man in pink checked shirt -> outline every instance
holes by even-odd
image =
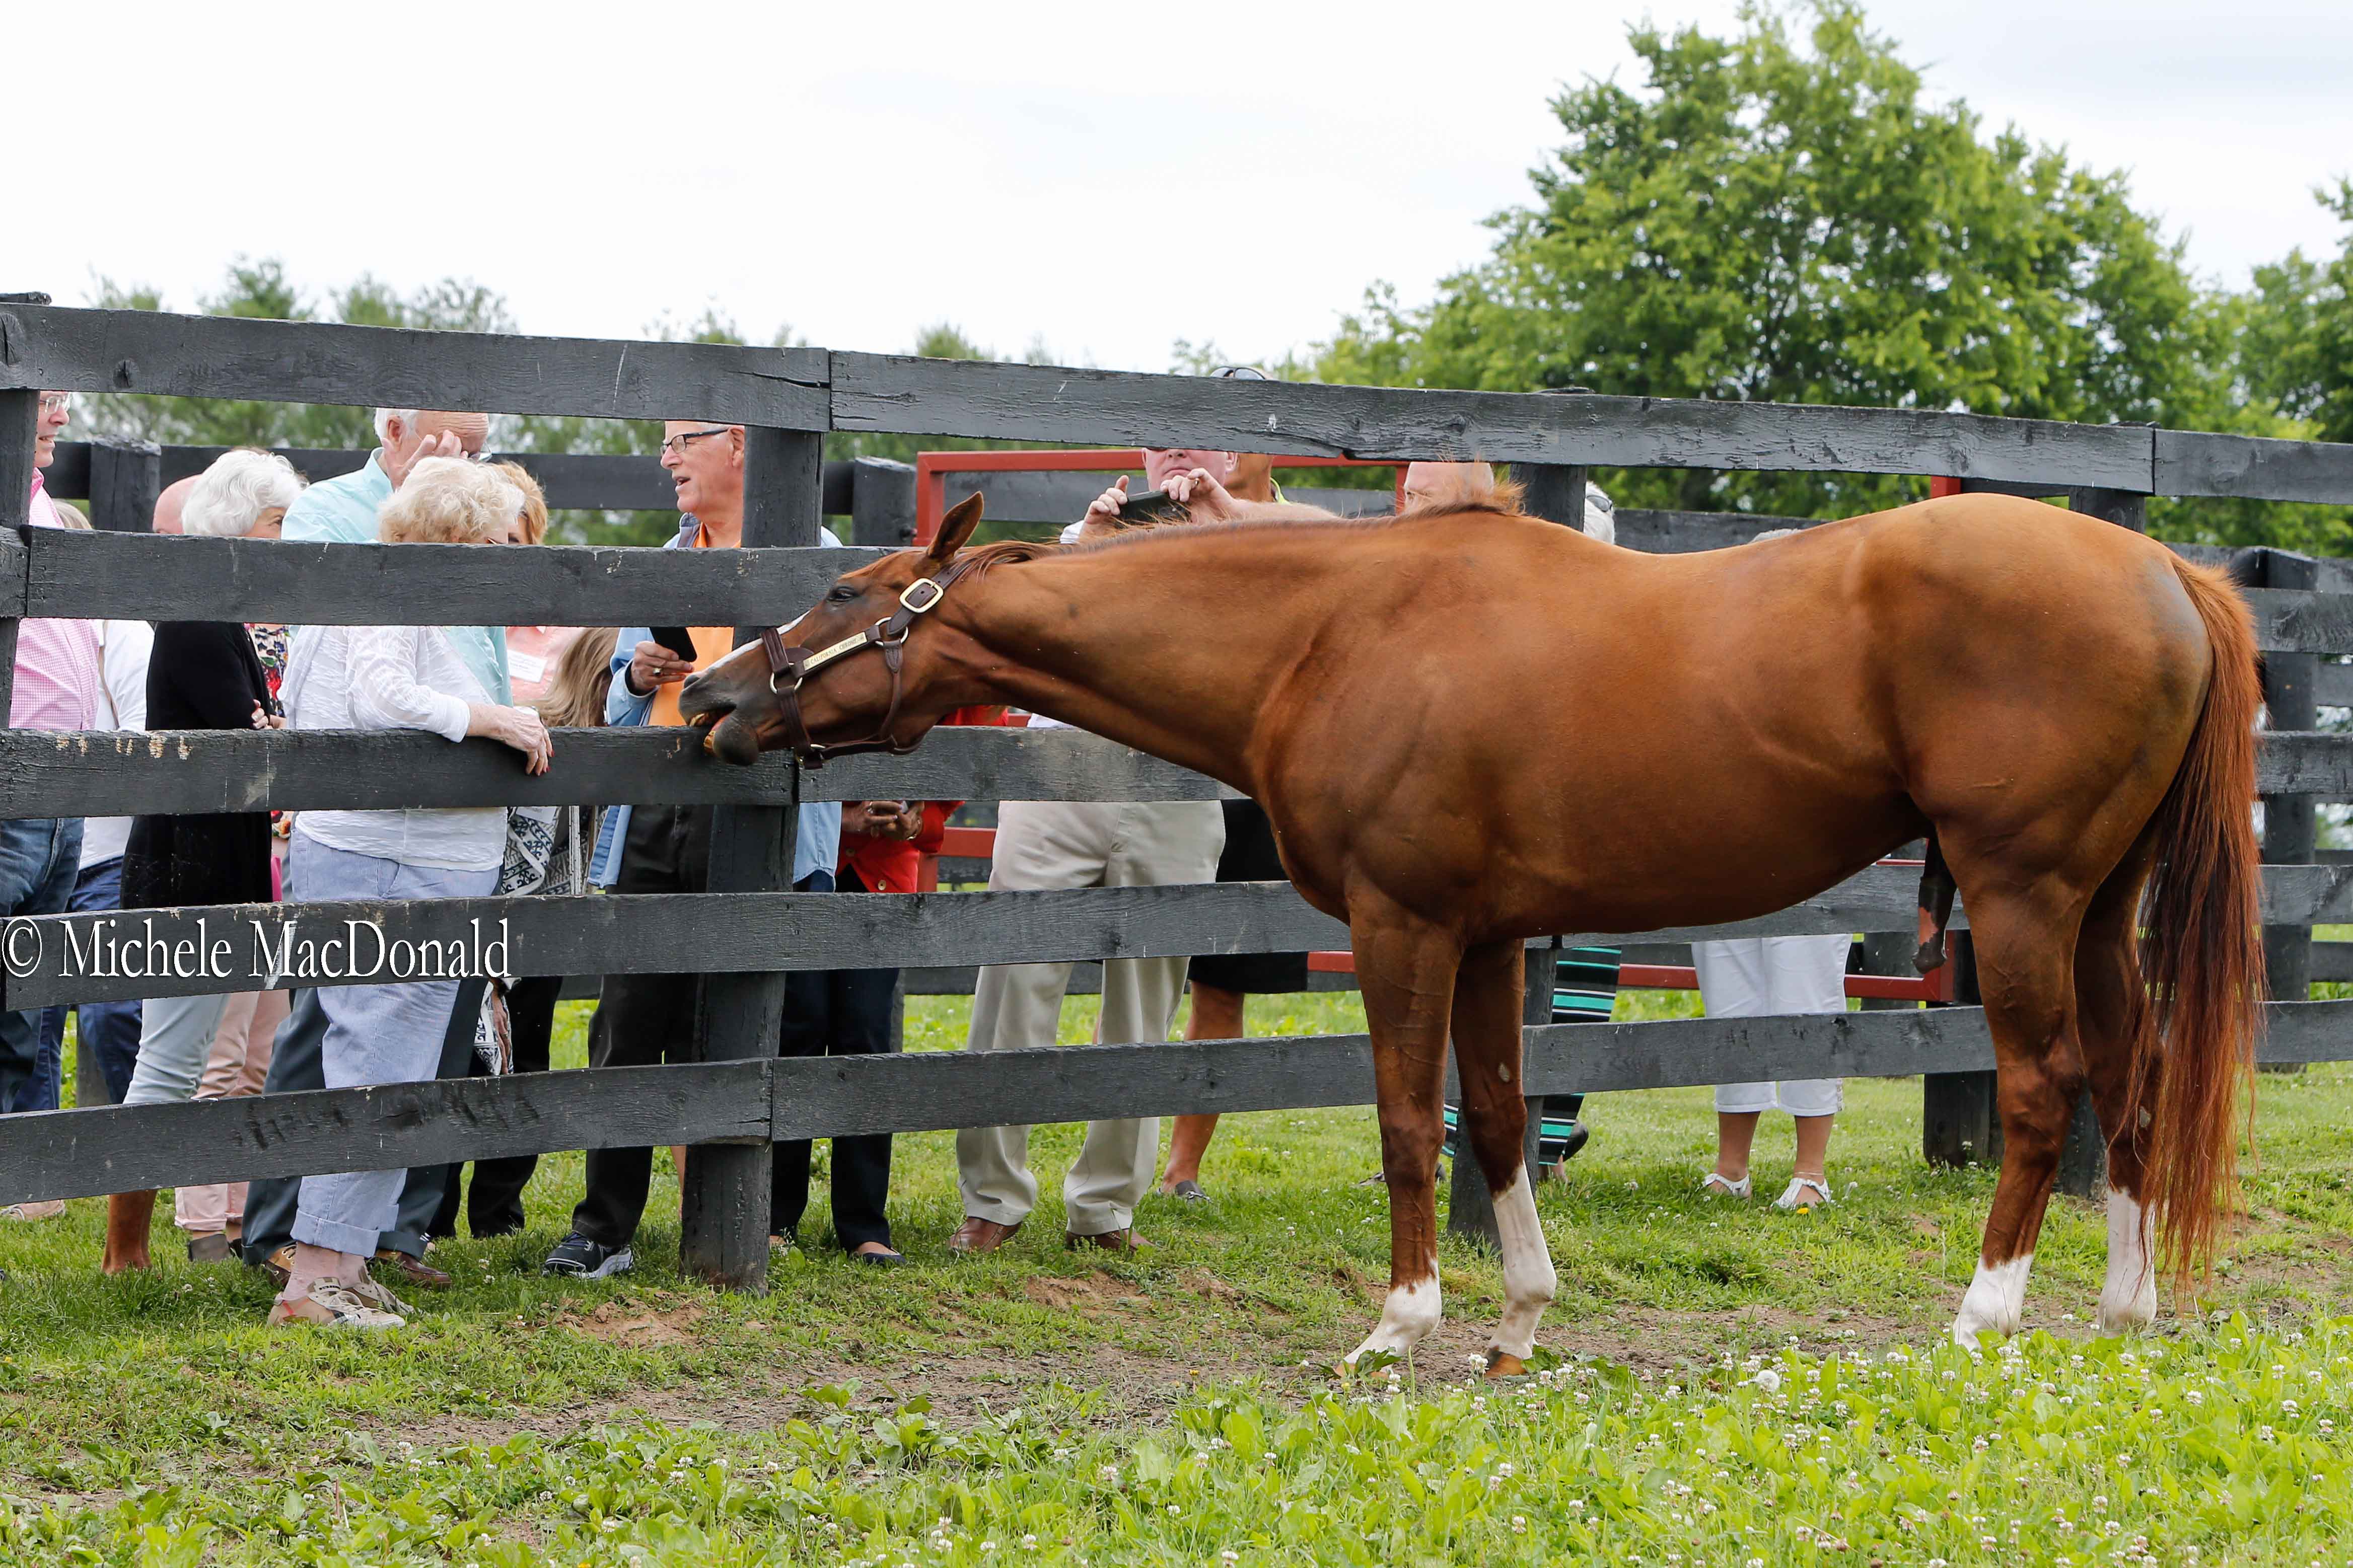
[[[96,716],[100,681],[99,638],[96,624],[79,619],[27,618],[19,623],[8,723],[11,728],[63,731],[89,730]],[[0,917],[56,913],[66,910],[78,871],[82,824],[79,818],[0,820]],[[38,1012],[0,1011],[0,1107],[13,1107],[37,1074]],[[69,419],[68,395],[43,392],[38,407],[29,522],[36,528],[64,526],[37,471],[54,461],[56,440]]]

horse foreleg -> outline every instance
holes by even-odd
[[[2033,898],[1989,898],[1970,910],[1981,988],[1998,1067],[1997,1101],[2004,1135],[2003,1161],[1977,1269],[1951,1331],[1957,1343],[1973,1348],[1980,1332],[2012,1333],[2021,1326],[2026,1283],[2073,1106],[2085,1079],[2075,1031],[2072,970],[2076,921],[2063,919]]]
[[[1543,1311],[1554,1297],[1557,1279],[1539,1222],[1524,1152],[1526,1110],[1521,1037],[1525,968],[1521,942],[1509,939],[1472,948],[1466,953],[1459,973],[1452,1009],[1452,1039],[1461,1083],[1465,1134],[1491,1190],[1501,1245],[1505,1305],[1487,1352],[1487,1373],[1497,1378],[1523,1373]]]
[[[1391,1211],[1392,1257],[1389,1290],[1377,1326],[1346,1359],[1350,1364],[1370,1352],[1406,1354],[1437,1325],[1442,1312],[1436,1255],[1435,1172],[1443,1134],[1443,1095],[1448,1023],[1461,948],[1452,937],[1391,907],[1364,914],[1351,905],[1352,939],[1373,1048],[1386,1187]]]

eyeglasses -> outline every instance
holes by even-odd
[[[40,395],[38,406],[40,415],[47,416],[52,416],[66,412],[69,405],[70,395],[64,393],[44,393]]]
[[[683,459],[688,443],[704,437],[728,433],[733,426],[715,426],[700,430],[681,433],[663,441],[660,446],[660,454]]]
[[[1236,364],[1219,367],[1210,372],[1211,378],[1259,381],[1268,381],[1272,379],[1256,366]]]

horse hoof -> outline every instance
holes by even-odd
[[[1492,1346],[1488,1351],[1484,1376],[1496,1380],[1525,1375],[1526,1369],[1523,1358]]]

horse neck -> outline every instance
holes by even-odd
[[[1195,539],[1162,538],[994,566],[976,581],[976,594],[951,596],[951,624],[969,643],[958,661],[995,700],[1025,708],[1249,789],[1253,787],[1251,742],[1263,697],[1292,664],[1321,619],[1317,602],[1330,589],[1324,554],[1307,539],[1225,532]]]

